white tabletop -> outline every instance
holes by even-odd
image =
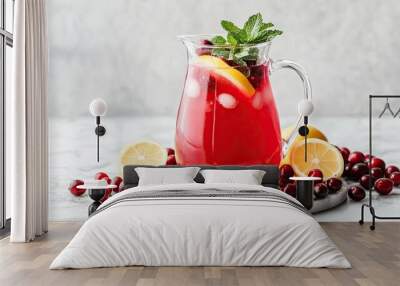
[[[296,181],[315,181],[322,180],[322,178],[318,177],[291,177],[288,179]]]
[[[75,188],[82,189],[106,189],[115,188],[118,186],[116,185],[106,185],[102,186],[96,185],[80,185]]]

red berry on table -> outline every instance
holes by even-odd
[[[100,199],[101,204],[102,203],[108,199],[111,195],[113,189],[109,188],[107,188],[105,193],[103,197],[103,198]]]
[[[106,184],[111,184],[112,180],[111,179],[108,175],[107,173],[101,171],[96,173],[94,178],[97,180],[104,180],[108,183]]]
[[[175,150],[172,148],[168,147],[169,148],[166,148],[168,156],[169,155],[175,155]]]
[[[348,196],[354,201],[360,201],[364,199],[366,195],[365,190],[359,186],[358,186],[355,185],[348,188]]]
[[[369,173],[369,169],[366,163],[356,163],[351,169],[351,171],[350,178],[356,181],[357,181],[364,175]]]
[[[166,165],[177,165],[177,164],[176,160],[175,155],[169,155],[167,160]]]
[[[82,180],[76,179],[78,180],[74,180],[70,183],[68,188],[72,195],[76,196],[80,196],[84,194],[86,190],[87,189],[81,189],[77,188],[77,186],[82,185],[84,185],[84,182]]]
[[[288,179],[293,176],[294,176],[294,172],[293,168],[289,165],[287,164],[285,164],[281,166],[279,170],[280,170],[280,177],[284,177],[284,178]]]
[[[365,158],[363,153],[358,151],[354,151],[356,152],[353,152],[349,155],[348,160],[350,163],[355,164],[364,162]]]
[[[284,189],[290,182],[290,180],[289,179],[284,177],[280,177],[279,180],[279,186],[282,191],[284,191]]]
[[[391,165],[390,165],[386,167],[385,171],[385,175],[388,179],[392,173],[395,172],[399,172],[400,170],[397,166]]]
[[[329,178],[326,183],[329,191],[331,193],[335,193],[339,191],[342,187],[343,184],[341,179],[335,178]]]
[[[351,177],[351,170],[353,166],[353,164],[351,163],[346,163],[344,169],[344,171],[342,175],[343,177],[347,178]]]
[[[372,168],[371,171],[371,176],[376,180],[380,178],[384,177],[384,169],[378,168]]]
[[[326,198],[328,194],[328,188],[326,184],[324,183],[319,183],[314,186],[314,194],[316,198],[321,199]]]
[[[296,197],[296,184],[294,183],[290,183],[286,185],[283,190],[285,193],[293,197]]]
[[[370,168],[379,168],[383,170],[384,172],[385,168],[385,164],[386,165],[384,161],[381,159],[377,157],[373,157],[370,161],[370,163],[368,164]]]
[[[392,173],[391,174],[389,178],[393,181],[394,186],[397,187],[400,185],[400,172],[394,172]]]
[[[369,153],[365,154],[364,153],[365,163],[368,163],[370,161],[370,157]],[[371,157],[374,158],[374,156]]]
[[[360,179],[360,185],[366,189],[369,189],[370,180],[370,176],[368,173],[367,175],[363,175]],[[376,180],[376,178],[375,180],[372,176],[371,182],[371,186],[372,188],[374,184]]]
[[[311,177],[318,177],[322,179],[320,180],[315,181],[315,185],[316,184],[322,183],[323,179],[323,174],[321,170],[317,169],[313,169],[309,171],[308,176]]]
[[[339,148],[339,149],[342,155],[344,162],[347,163],[348,161],[349,156],[351,152],[350,151],[347,147],[343,147]]]
[[[123,179],[119,176],[117,176],[113,178],[112,183],[112,184],[117,186],[117,187],[113,189],[113,191],[118,193],[119,191],[120,193],[122,185]]]
[[[381,178],[375,181],[374,187],[377,192],[382,195],[388,195],[393,189],[394,184],[392,180],[387,178]]]

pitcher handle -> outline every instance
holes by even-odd
[[[280,69],[285,68],[291,69],[291,70],[295,71],[302,81],[304,88],[304,99],[298,103],[298,111],[299,115],[295,125],[295,127],[288,137],[287,141],[285,141],[286,146],[285,150],[289,146],[294,136],[298,131],[301,121],[304,116],[307,116],[312,113],[313,107],[311,102],[312,98],[312,93],[311,84],[309,79],[303,67],[295,62],[290,60],[283,59],[275,61],[270,60],[270,71],[273,72]]]

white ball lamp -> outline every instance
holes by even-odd
[[[93,100],[92,100],[89,106],[89,110],[92,115],[96,118],[96,124],[95,133],[97,136],[97,162],[99,162],[99,138],[100,136],[104,136],[106,132],[106,130],[104,126],[100,125],[100,118],[106,114],[107,110],[107,106],[106,102],[102,99],[101,98],[97,98]]]
[[[308,119],[309,115],[311,115],[314,109],[314,106],[311,100],[307,99],[304,99],[298,103],[298,111],[299,115],[303,117],[303,122],[304,124],[300,127],[298,131],[300,135],[304,137],[305,143],[305,161],[307,161],[307,136],[309,132],[309,130],[307,126],[308,124]]]

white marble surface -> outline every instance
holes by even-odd
[[[98,171],[103,170],[114,176],[120,174],[120,168],[118,162],[119,153],[124,145],[143,139],[153,140],[165,146],[172,146],[174,137],[175,117],[105,117],[103,121],[104,125],[107,129],[107,134],[101,140],[101,163],[96,163],[96,139],[94,133],[94,118],[88,116],[72,119],[50,118],[50,173],[49,214],[50,220],[68,221],[73,220],[84,220],[87,216],[87,208],[91,201],[87,196],[77,198],[70,195],[67,189],[70,179],[93,179],[94,174]],[[368,120],[364,118],[338,117],[312,117],[310,121],[322,129],[326,134],[331,142],[339,146],[346,146],[353,150],[367,151],[368,145]],[[374,147],[377,155],[383,157],[387,163],[394,163],[400,166],[400,150],[399,146],[400,136],[398,131],[400,126],[400,118],[395,120],[388,118],[374,121]],[[319,221],[355,221],[359,219],[361,203],[350,201],[334,209],[315,215]],[[391,195],[384,197],[374,194],[378,215],[400,215],[400,190],[396,189]],[[282,127],[292,123],[293,119],[284,117],[282,121]]]
[[[371,92],[398,92],[400,67],[398,28],[400,24],[400,2],[396,0],[334,0],[246,0],[167,0],[112,0],[49,0],[48,6],[49,46],[50,53],[49,72],[49,115],[70,118],[87,114],[87,107],[91,99],[101,96],[112,106],[109,115],[170,115],[175,113],[184,80],[186,56],[183,46],[175,37],[180,34],[207,33],[221,33],[220,19],[228,19],[241,24],[250,15],[260,11],[266,19],[271,21],[284,31],[283,35],[273,41],[271,55],[273,59],[288,58],[297,61],[304,66],[310,76],[317,106],[316,114],[336,116],[367,114],[367,103],[359,100]],[[280,71],[273,74],[272,80],[282,115],[291,115],[302,92],[300,81],[292,71]]]

